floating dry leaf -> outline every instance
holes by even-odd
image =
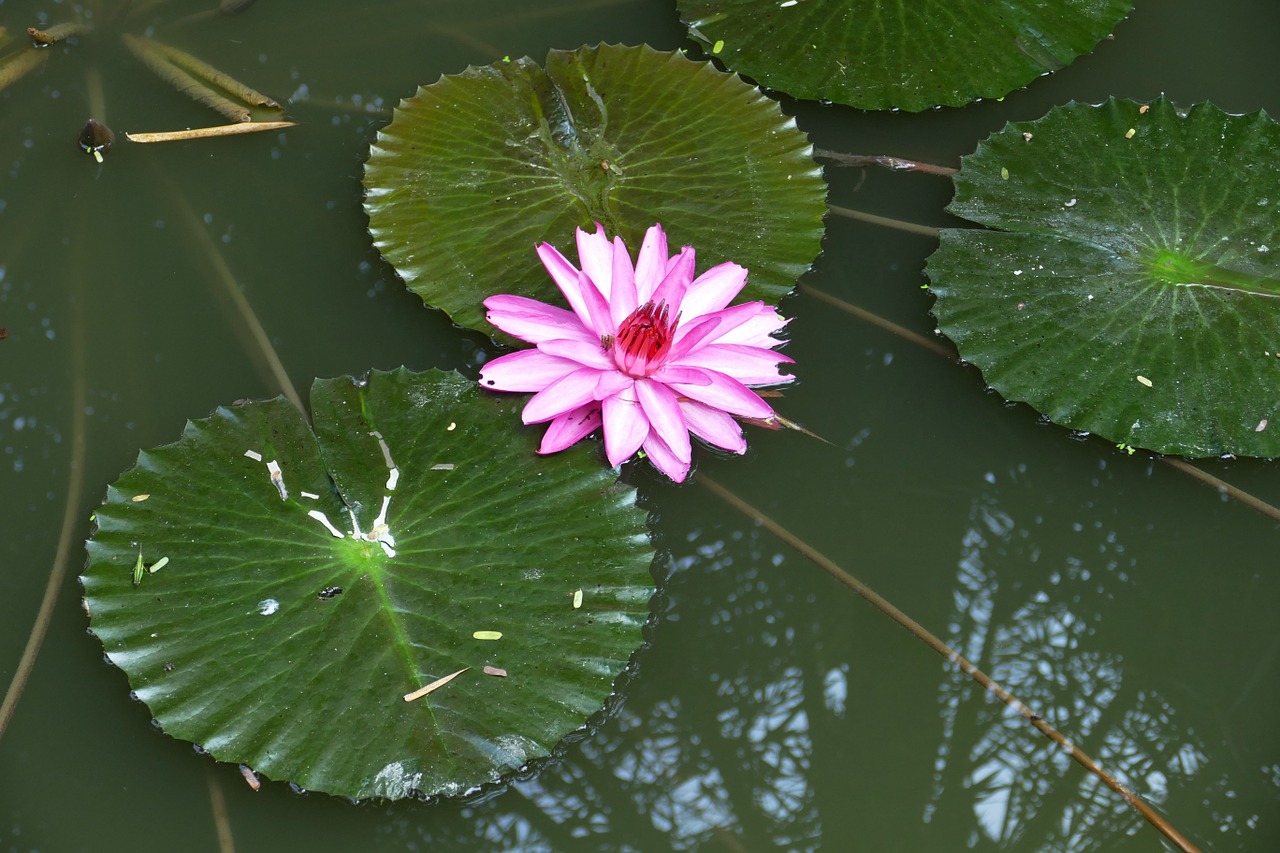
[[[410,702],[425,696],[445,685],[471,667],[466,667],[432,682],[417,690],[403,696],[405,702]]]
[[[180,131],[158,132],[126,133],[126,137],[132,142],[143,143],[170,142],[239,135],[277,130],[295,126],[298,122],[286,121],[266,121],[260,122],[248,121],[235,124],[189,129]]]

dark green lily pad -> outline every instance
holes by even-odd
[[[940,329],[957,343],[962,358],[980,367],[987,382],[1009,399],[1028,402],[1055,422],[1126,445],[1186,456],[1280,456],[1280,126],[1263,112],[1236,117],[1206,103],[1183,113],[1163,99],[1148,105],[1112,100],[1098,106],[1073,104],[1055,109],[1036,122],[1009,124],[963,160],[950,212],[998,230],[947,229],[927,266]]]
[[[646,47],[601,46],[549,53],[545,70],[529,59],[501,62],[445,77],[404,101],[373,147],[365,170],[366,206],[375,243],[413,291],[461,325],[502,337],[484,318],[483,299],[496,293],[513,293],[555,303],[563,301],[533,252],[545,240],[574,258],[574,229],[599,222],[636,252],[648,226],[661,222],[673,248],[692,244],[701,254],[700,270],[729,259],[749,268],[751,277],[739,300],[778,303],[819,253],[826,189],[806,136],[760,91],[709,65]]]
[[[939,105],[959,106],[981,98],[999,98],[1044,74],[1065,67],[1105,38],[1133,6],[1129,0],[923,0],[907,3],[880,0],[676,0],[691,37],[731,68],[767,87],[798,98],[830,101],[867,109],[899,109],[916,111]]]
[[[98,513],[83,581],[92,629],[166,733],[198,744],[221,761],[243,763],[274,779],[353,798],[450,795],[492,782],[542,756],[601,708],[640,637],[648,610],[652,551],[635,497],[587,446],[545,458],[535,457],[536,435],[508,428],[523,400],[488,396],[456,374],[400,371],[317,381],[312,389],[315,432],[283,398],[220,409],[209,419],[191,422],[179,442],[140,454],[138,464],[114,483]],[[404,695],[464,667],[465,672],[427,697],[407,702]],[[133,582],[139,552],[144,560],[139,584]],[[270,472],[273,461],[282,473],[277,487]]]

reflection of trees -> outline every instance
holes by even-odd
[[[1122,567],[1124,548],[1101,531],[1090,560],[1068,557],[1062,570],[1050,567],[1044,585],[1036,578],[1002,587],[993,563],[1033,567],[1041,556],[1011,516],[989,501],[978,499],[971,513],[971,525],[964,536],[948,642],[1066,735],[1084,745],[1110,773],[1157,805],[1168,796],[1168,775],[1188,776],[1206,759],[1203,746],[1193,734],[1180,729],[1170,706],[1156,693],[1132,687],[1119,656],[1090,647],[1096,624],[1104,618],[1117,589],[1129,583]],[[1107,849],[1119,837],[1141,830],[1141,820],[1093,775],[1081,771],[1057,745],[1030,732],[1022,719],[1003,705],[987,700],[983,690],[969,681],[951,677],[941,682],[939,694],[943,727],[933,794],[925,811],[926,821],[946,808],[970,808],[971,838],[983,838],[999,847],[1077,851]],[[968,790],[967,803],[955,795]]]
[[[950,850],[962,847],[1052,852],[1157,848],[1153,831],[1107,787],[952,666],[935,669],[915,643],[881,672],[866,672],[893,649],[858,650],[853,636],[833,628],[833,610],[813,606],[822,585],[801,580],[799,561],[781,564],[767,535],[751,529],[722,540],[694,534],[665,585],[661,619],[615,714],[530,777],[469,806],[392,807],[391,848],[402,849],[410,837],[434,845],[501,850]],[[1231,809],[1231,790],[1243,784],[1238,773],[1205,779],[1208,747],[1101,630],[1112,620],[1124,620],[1136,588],[1128,574],[1135,565],[1116,534],[1097,526],[1077,528],[1076,538],[1064,540],[1023,527],[988,496],[975,499],[952,587],[947,640],[1156,806],[1186,804],[1189,794],[1245,847],[1259,818]],[[939,699],[941,726],[928,710],[913,717],[908,687],[921,676],[902,671],[916,661],[939,682],[918,692]],[[894,741],[892,749],[867,750],[866,743]],[[867,634],[878,638],[896,630],[887,624]],[[916,825],[909,815],[922,805],[923,821]],[[897,748],[914,737],[920,749]]]

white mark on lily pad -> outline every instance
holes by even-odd
[[[268,598],[259,602],[258,607],[258,614],[265,616],[269,616],[277,612],[280,606],[278,601],[272,598]]]
[[[139,494],[132,497],[130,501],[137,503],[143,502],[149,499],[151,495],[149,494]]]
[[[1269,422],[1267,418],[1262,418],[1258,424],[1255,428],[1254,432],[1261,432],[1267,428]]]
[[[438,463],[431,466],[431,470],[442,470],[446,471],[450,470],[454,470],[456,466],[454,463]]]
[[[1146,377],[1141,375],[1137,375],[1136,380],[1143,385],[1147,387],[1152,387],[1153,385],[1152,381]]]
[[[488,630],[481,630],[473,632],[473,638],[479,640],[495,641],[501,639],[503,635],[502,631]]]
[[[249,449],[244,452],[243,456],[257,462],[261,462],[263,458],[259,452]]]
[[[267,463],[267,467],[272,484],[276,487],[282,501],[288,500],[288,492],[283,480],[282,470],[277,460],[273,460]]]
[[[583,602],[583,589],[578,589],[573,594],[572,605],[574,609],[580,609]]]
[[[168,557],[163,557],[147,568],[149,573],[154,573],[167,566],[170,561]]]
[[[345,538],[343,533],[334,526],[323,512],[316,510],[310,510],[307,515],[320,522],[335,538]]]
[[[320,495],[305,491],[301,491],[299,496],[313,500],[318,500]]]
[[[508,674],[507,670],[489,665],[483,666],[483,672],[487,675],[498,677],[506,677]]]

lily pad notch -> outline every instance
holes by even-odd
[[[707,63],[642,46],[601,45],[549,53],[544,67],[527,58],[499,62],[444,77],[401,102],[391,123],[378,134],[365,169],[366,207],[375,244],[413,291],[461,325],[508,343],[514,342],[486,322],[482,300],[499,292],[552,302],[559,296],[537,263],[533,248],[545,241],[560,246],[580,227],[593,231],[597,221],[636,252],[646,229],[660,221],[675,245],[696,245],[704,257],[732,259],[752,271],[740,300],[777,304],[819,255],[827,190],[806,135],[761,91]]]
[[[538,459],[531,435],[507,429],[517,406],[452,373],[401,370],[317,381],[312,388],[314,431],[284,398],[220,409],[209,419],[190,422],[180,441],[146,452],[112,487],[97,514],[83,581],[92,630],[166,733],[196,743],[218,760],[247,765],[268,777],[354,799],[464,794],[527,767],[600,710],[641,639],[650,597],[652,549],[634,491],[600,466],[591,448]],[[133,583],[139,553],[145,566],[168,560]]]

